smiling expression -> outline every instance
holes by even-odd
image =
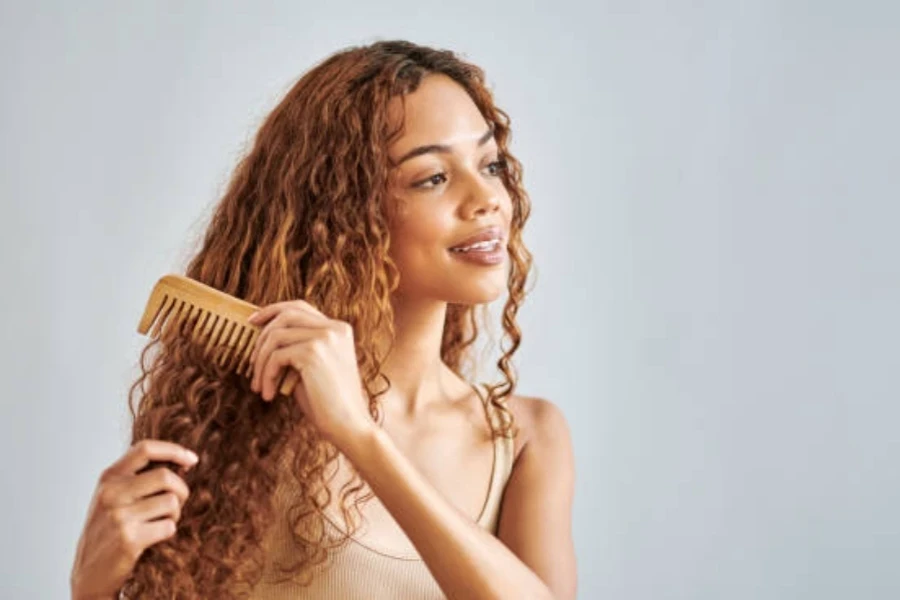
[[[501,176],[505,167],[489,124],[464,88],[446,75],[426,75],[416,91],[406,96],[404,113],[399,99],[392,100],[391,112],[396,119],[403,115],[404,132],[388,147],[389,157],[393,165],[390,188],[391,208],[391,256],[400,270],[400,286],[396,293],[405,296],[427,297],[452,303],[479,304],[493,301],[505,290],[508,264],[506,249],[513,205]],[[463,252],[450,249],[479,233],[487,239]]]

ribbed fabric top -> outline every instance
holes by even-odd
[[[270,556],[264,576],[251,595],[251,600],[348,600],[441,599],[446,598],[411,542],[407,553],[352,538],[341,548],[331,552],[326,565],[315,567],[311,584],[306,586],[290,581],[277,581],[279,573],[271,569],[273,560],[283,564],[291,564],[293,543],[288,534],[284,532],[271,538],[268,548]],[[499,436],[494,438],[494,453],[492,471],[488,491],[477,524],[495,535],[496,531],[502,494],[511,472],[514,455],[513,440]],[[473,386],[481,399],[492,430],[498,425],[498,416],[477,387]],[[326,515],[325,522],[330,534],[344,532],[337,524],[343,520],[333,514]]]

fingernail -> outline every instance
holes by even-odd
[[[192,464],[196,464],[199,460],[199,456],[195,453],[193,451],[187,450],[187,456],[189,460]]]
[[[259,311],[255,312],[250,315],[249,314],[248,320],[252,320],[260,313],[258,312]]]

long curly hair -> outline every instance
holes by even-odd
[[[507,169],[500,174],[514,204],[509,243],[508,297],[502,311],[503,340],[498,366],[504,381],[487,385],[488,401],[500,411],[501,425],[494,434],[514,438],[517,429],[506,401],[514,391],[517,377],[511,360],[522,339],[516,316],[523,301],[532,258],[521,238],[531,205],[521,182],[521,165],[509,152],[509,116],[495,105],[481,69],[450,52],[399,41],[383,41],[335,53],[303,75],[265,119],[250,149],[238,164],[185,275],[257,305],[302,298],[332,318],[348,321],[354,329],[360,373],[369,396],[371,414],[378,420],[379,397],[390,387],[375,341],[393,338],[392,294],[400,275],[389,255],[390,240],[387,201],[390,165],[386,148],[403,130],[387,116],[389,100],[414,92],[424,76],[434,73],[449,76],[466,90],[492,128]],[[132,442],[148,438],[170,440],[195,450],[201,461],[183,476],[192,492],[183,509],[176,536],[146,549],[122,591],[124,598],[239,598],[262,577],[265,561],[264,536],[278,512],[272,501],[286,455],[291,457],[288,471],[298,492],[292,496],[290,511],[297,561],[289,570],[300,578],[328,559],[328,550],[342,544],[325,537],[322,509],[331,500],[325,485],[326,467],[338,456],[335,448],[321,438],[293,402],[261,403],[243,378],[202,357],[184,336],[162,334],[148,343],[141,354],[140,375],[129,390],[129,406],[133,419]],[[441,349],[442,360],[462,378],[473,362],[473,345],[489,314],[485,306],[448,305]],[[345,521],[361,500],[349,501],[363,486],[360,480],[339,494]]]

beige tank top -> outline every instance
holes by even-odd
[[[329,557],[326,565],[315,567],[311,584],[306,586],[290,581],[275,581],[270,560],[260,583],[252,590],[251,600],[294,600],[309,599],[322,600],[441,599],[445,598],[436,581],[410,542],[408,552],[404,553],[352,538],[344,546],[334,551]],[[476,524],[496,535],[501,498],[512,469],[514,454],[513,440],[503,437],[495,437],[492,471],[488,491]],[[290,563],[292,542],[286,535],[271,540],[269,548],[272,557],[283,563]],[[499,416],[486,400],[486,395],[474,386],[481,400],[489,423],[493,431],[499,424]],[[326,514],[326,527],[335,529],[331,533],[342,532],[336,521]]]

